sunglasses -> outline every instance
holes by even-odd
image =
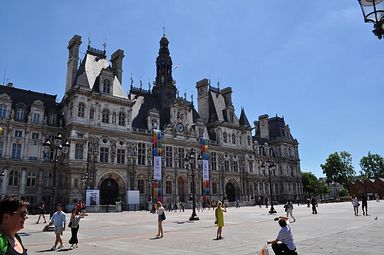
[[[19,214],[21,218],[22,217],[23,218],[27,216],[28,215],[28,211],[21,211],[17,212],[13,212],[10,214],[14,215],[12,214]]]

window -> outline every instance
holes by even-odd
[[[217,184],[218,183],[214,182],[212,184],[212,194],[217,194]]]
[[[11,158],[14,159],[21,159],[21,146],[22,146],[21,144],[13,143],[12,148],[12,153]]]
[[[185,159],[184,148],[178,148],[178,158],[179,156],[178,160],[179,168],[185,168],[185,164],[184,161]]]
[[[15,137],[22,137],[23,132],[19,130],[15,130]]]
[[[35,187],[36,185],[36,173],[34,172],[29,172],[27,176],[27,181],[26,186],[29,187]]]
[[[77,188],[79,187],[79,180],[80,179],[76,178],[74,180],[74,187]]]
[[[115,124],[116,122],[116,112],[113,112],[112,117],[112,123]]]
[[[110,93],[111,88],[111,84],[109,80],[107,79],[105,79],[103,83],[103,93]]]
[[[50,172],[44,172],[43,175],[43,186],[45,187],[49,187],[53,186],[53,174]]]
[[[217,169],[217,157],[216,152],[212,152],[210,156],[211,162],[210,161],[211,165],[211,169],[212,171],[216,171]]]
[[[146,144],[144,143],[138,143],[138,165],[145,165],[146,155]]]
[[[235,134],[232,134],[232,144],[236,144],[236,139]]]
[[[172,194],[172,182],[170,181],[166,181],[166,194]]]
[[[50,114],[49,121],[49,125],[55,125],[56,123],[56,114],[52,114],[54,113]]]
[[[4,105],[0,105],[0,119],[2,119],[6,118],[7,107]]]
[[[33,132],[32,135],[32,139],[35,140],[39,139],[39,133],[37,133]]]
[[[227,134],[225,131],[223,134],[223,142],[226,143],[227,143]]]
[[[80,160],[84,159],[83,158],[84,150],[84,145],[82,144],[76,144],[75,147],[75,159]]]
[[[10,173],[8,183],[9,186],[17,187],[19,182],[19,173],[17,171],[13,170]]]
[[[237,161],[234,161],[233,164],[233,170],[234,172],[238,172],[239,170],[238,164],[239,165]]]
[[[229,167],[230,165],[228,160],[225,160],[224,163],[224,170],[227,172],[229,172],[229,168],[231,167]]]
[[[85,104],[83,103],[79,103],[78,108],[78,117],[84,118],[85,112]]]
[[[33,113],[32,123],[33,122],[35,124],[40,123],[40,113],[38,112],[37,112]]]
[[[118,124],[121,126],[125,126],[126,125],[125,122],[125,113],[121,112],[119,114]]]
[[[95,111],[94,108],[91,108],[90,111],[89,119],[92,120],[94,120]]]
[[[105,123],[109,123],[109,117],[110,119],[109,114],[110,116],[109,111],[110,110],[104,109],[102,113],[102,122]]]
[[[20,121],[24,121],[25,119],[25,112],[23,108],[18,108],[16,112],[16,120]]]
[[[253,161],[249,161],[248,164],[249,162],[249,172],[254,172],[253,163]]]
[[[3,158],[4,146],[4,142],[2,141],[0,141],[0,158]]]
[[[139,192],[140,193],[144,193],[145,192],[144,187],[144,180],[138,180],[138,184],[137,184]]]
[[[125,162],[125,150],[123,149],[117,149],[117,163],[120,164],[124,164]]]
[[[248,146],[252,145],[251,144],[251,138],[252,137],[248,136],[247,137]]]
[[[108,163],[109,153],[109,148],[103,147],[101,147],[100,150],[100,162],[107,163]]]
[[[166,167],[172,167],[173,165],[173,148],[170,146],[166,146]]]

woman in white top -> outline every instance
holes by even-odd
[[[352,198],[352,202],[354,210],[355,216],[358,216],[358,208],[360,204],[359,203],[357,197],[353,195]]]
[[[77,235],[79,228],[79,223],[80,219],[84,217],[84,214],[79,215],[79,210],[78,212],[77,208],[74,208],[71,213],[70,221],[69,226],[71,229],[71,238],[69,241],[69,242],[71,245],[70,249],[77,248],[78,246],[78,240]]]
[[[162,223],[164,219],[165,221],[165,209],[163,207],[161,202],[159,200],[156,204],[156,210],[158,217],[158,234],[155,236],[158,238],[162,238],[163,236],[163,230]]]

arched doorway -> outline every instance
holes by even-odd
[[[101,183],[100,188],[100,202],[102,205],[111,204],[115,204],[119,195],[119,188],[118,184],[115,180],[111,178],[107,178]]]
[[[236,191],[235,187],[233,183],[229,182],[229,184],[228,182],[225,188],[226,192],[226,198],[227,198],[229,202],[234,202],[236,199]]]
[[[185,184],[184,180],[181,176],[179,177],[178,178],[178,189],[179,201],[181,202],[185,202]]]

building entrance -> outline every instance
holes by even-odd
[[[225,188],[226,192],[226,196],[229,202],[234,202],[236,199],[236,190],[233,184],[234,183],[229,182],[229,184],[228,182]]]
[[[115,180],[111,178],[107,178],[101,183],[100,190],[100,203],[103,205],[111,204],[115,204],[119,195],[119,188],[118,184]]]

